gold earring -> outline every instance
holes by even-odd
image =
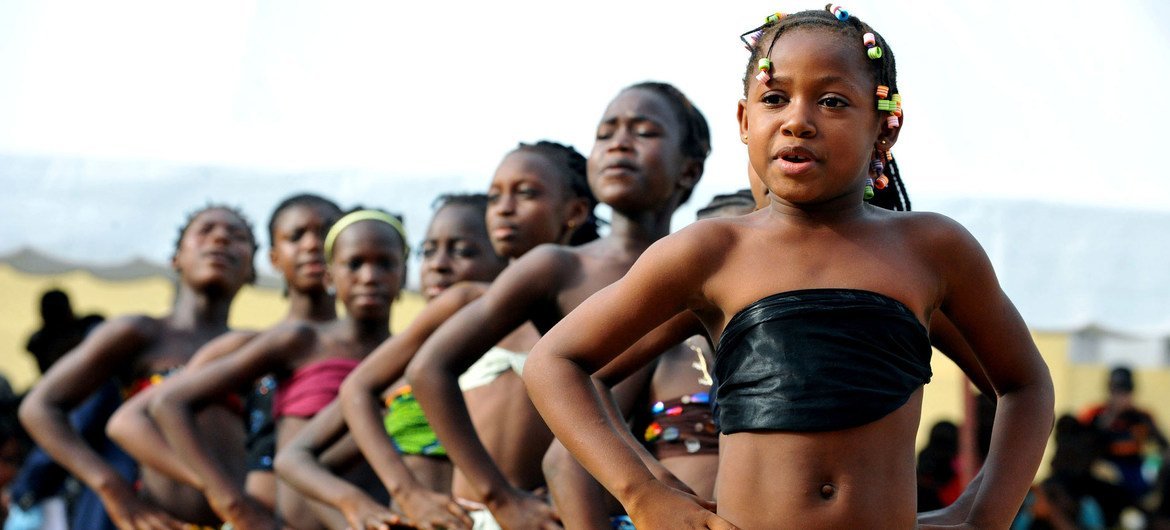
[[[572,220],[568,220],[567,225],[568,229],[571,230],[575,229],[576,225],[576,221]]]

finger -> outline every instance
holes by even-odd
[[[446,504],[447,510],[455,517],[461,526],[457,526],[457,528],[471,528],[474,523],[471,518],[463,508],[458,503],[450,502]]]
[[[706,525],[710,530],[739,530],[738,528],[727,521],[715,515],[713,515],[708,518]]]

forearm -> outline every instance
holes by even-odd
[[[139,463],[151,468],[176,481],[203,490],[202,478],[185,464],[183,459],[172,449],[152,419],[147,415],[145,407],[146,403],[142,398],[146,397],[144,392],[130,400],[111,417],[106,428],[107,435]]]
[[[424,487],[416,479],[403,462],[385,428],[381,415],[380,401],[372,389],[359,385],[351,385],[347,383],[342,386],[339,398],[344,419],[358,447],[392,497],[397,497],[408,491]]]
[[[151,401],[149,411],[165,440],[177,456],[198,476],[204,492],[213,506],[222,506],[226,503],[240,502],[244,497],[243,485],[235,483],[220,465],[214,456],[209,453],[200,441],[195,425],[195,414],[189,402],[179,396],[174,396],[167,392],[162,392]]]
[[[133,486],[120,476],[117,471],[89,446],[79,434],[71,428],[65,411],[59,406],[43,401],[34,388],[34,393],[25,399],[19,410],[20,420],[34,441],[50,456],[87,486],[105,499],[126,495],[133,496]]]
[[[588,374],[572,361],[534,351],[526,364],[525,381],[532,401],[556,436],[582,465],[609,491],[624,505],[628,506],[629,494],[638,486],[655,478],[642,462],[637,452],[623,440],[620,426],[614,424],[608,416],[601,398],[596,391]]]
[[[437,437],[447,451],[448,455],[457,468],[465,475],[487,505],[508,496],[512,490],[511,485],[490,456],[475,430],[465,401],[458,385],[458,374],[442,363],[424,363],[412,364],[408,372],[414,394]]]
[[[304,495],[328,504],[342,510],[347,501],[360,498],[376,504],[364,491],[334,474],[323,466],[310,448],[298,443],[292,443],[278,451],[274,463],[274,468],[279,477]]]
[[[998,401],[993,434],[988,458],[980,473],[982,479],[971,484],[977,489],[967,521],[981,528],[1007,528],[1033,481],[1042,459],[1054,419],[1054,401],[1052,383],[1045,368],[1042,377],[1038,377],[1029,384],[1003,394]]]

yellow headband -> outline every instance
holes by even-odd
[[[332,262],[332,255],[333,247],[337,237],[342,231],[356,223],[369,220],[382,222],[390,226],[399,234],[402,239],[404,251],[404,257],[409,255],[410,249],[406,233],[401,221],[386,213],[374,210],[358,210],[344,216],[333,224],[327,233],[324,245],[326,263]]]

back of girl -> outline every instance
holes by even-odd
[[[864,203],[872,188],[889,185],[888,162],[903,121],[892,52],[882,37],[840,7],[770,17],[765,25],[749,32],[752,54],[737,117],[752,167],[769,192],[770,206],[751,215],[698,222],[652,247],[624,279],[586,303],[545,336],[534,351],[529,386],[535,402],[566,446],[627,508],[636,526],[651,528],[910,528],[916,524],[914,445],[921,407],[922,387],[930,378],[928,325],[935,310],[943,310],[970,343],[1001,399],[991,453],[972,501],[943,523],[1006,529],[1030,485],[1043,452],[1052,418],[1052,382],[1024,323],[999,286],[985,253],[968,233],[952,221],[936,214],[889,211]],[[680,310],[691,310],[718,341],[713,377],[717,381],[715,417],[721,432],[717,517],[693,498],[658,482],[630,449],[608,452],[603,459],[593,447],[613,447],[616,435],[599,410],[586,376]]]
[[[596,291],[620,278],[651,243],[669,232],[669,221],[676,207],[687,199],[700,177],[710,145],[705,119],[675,87],[659,83],[644,83],[625,88],[608,106],[597,129],[597,139],[587,165],[588,184],[596,199],[613,207],[614,215],[608,236],[578,247],[541,246],[510,265],[483,296],[445,322],[425,344],[407,371],[418,400],[457,468],[467,479],[468,488],[455,491],[487,506],[477,517],[494,519],[505,528],[525,528],[551,524],[556,518],[548,504],[529,492],[542,481],[538,457],[532,460],[530,480],[510,481],[477,434],[457,382],[458,376],[495,344],[528,320],[542,331],[548,329]],[[538,455],[547,449],[548,436],[515,430],[516,450]]]
[[[252,262],[255,244],[250,225],[236,210],[221,206],[212,206],[196,212],[181,230],[172,264],[179,277],[172,313],[164,317],[126,316],[103,325],[51,369],[33,389],[21,407],[21,417],[33,438],[55,459],[102,497],[112,521],[120,527],[137,527],[152,524],[177,524],[176,519],[194,523],[215,522],[201,495],[145,468],[141,470],[142,489],[137,494],[129,479],[120,476],[96,455],[69,426],[65,414],[108,378],[120,379],[128,396],[159,381],[185,364],[202,345],[226,332],[230,304],[238,290],[255,277]]]

